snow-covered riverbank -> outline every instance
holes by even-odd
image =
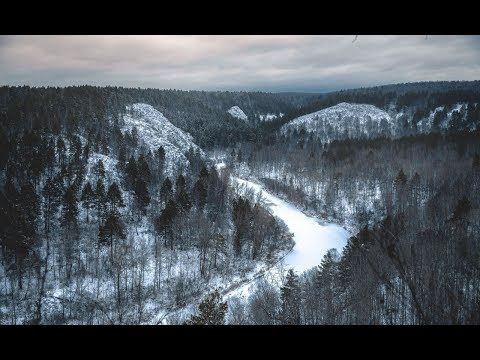
[[[254,182],[238,178],[232,180],[240,185],[251,189],[260,194],[274,215],[282,219],[294,235],[295,246],[292,250],[282,261],[281,268],[286,270],[292,268],[298,274],[319,264],[328,250],[335,248],[340,254],[350,235],[345,229],[338,225],[330,223],[322,223],[317,219],[304,214],[300,209],[265,190],[262,186]],[[225,294],[226,298],[234,296],[247,297],[253,289],[254,281],[250,281]],[[265,272],[263,276],[268,279],[278,280],[279,267],[272,267],[269,271]],[[261,277],[255,277],[256,280]]]

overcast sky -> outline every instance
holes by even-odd
[[[184,36],[137,36],[0,36],[0,85],[64,86],[73,85],[112,85],[130,87],[142,87],[211,90],[242,90],[315,92],[404,82],[446,80],[480,80],[480,36],[428,36],[427,40],[424,35],[394,36],[375,36],[361,35],[354,41],[355,35],[327,36]]]

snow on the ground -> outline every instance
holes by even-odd
[[[214,166],[216,166],[217,171],[220,171],[226,167],[226,164],[223,162],[219,163],[218,163]]]
[[[243,120],[248,120],[248,118],[247,116],[240,107],[236,106],[232,106],[227,112],[234,117]]]
[[[117,168],[118,160],[113,158],[109,156],[98,153],[94,153],[90,155],[86,168],[86,172],[85,181],[90,181],[93,188],[95,187],[96,181],[96,175],[94,174],[94,170],[95,166],[100,159],[103,163],[105,172],[105,181],[104,185],[107,186],[116,181],[119,186],[120,184],[120,180]]]
[[[204,155],[203,151],[194,143],[191,135],[174,126],[163,114],[148,104],[138,103],[126,108],[131,111],[124,116],[125,124],[121,131],[131,131],[135,126],[137,130],[139,138],[152,152],[156,151],[161,146],[165,148],[166,162],[166,171],[169,175],[181,167],[190,165],[184,154],[191,148],[199,152]]]

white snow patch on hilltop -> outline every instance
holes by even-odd
[[[139,139],[153,152],[157,150],[160,146],[164,146],[166,157],[166,170],[167,174],[171,174],[184,167],[189,166],[189,162],[184,154],[191,148],[198,152],[203,156],[203,152],[193,141],[192,136],[176,127],[160,112],[148,104],[137,103],[127,107],[128,112],[124,117],[124,125],[121,131],[130,131],[136,126]]]
[[[273,120],[277,118],[277,115],[275,114],[268,113],[266,114],[259,114],[260,121],[268,121]],[[282,113],[280,117],[282,117],[283,114]]]
[[[236,106],[232,106],[227,112],[234,117],[243,120],[248,120],[248,118],[247,116],[240,107]]]
[[[281,127],[281,132],[285,133],[289,130],[299,130],[304,129],[308,132],[324,132],[328,133],[330,128],[337,133],[350,132],[368,135],[371,133],[379,130],[381,126],[385,126],[392,127],[393,121],[389,114],[373,105],[367,104],[352,104],[343,102],[328,108],[296,118]]]

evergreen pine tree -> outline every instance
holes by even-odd
[[[106,197],[106,199],[110,206],[110,212],[113,213],[117,213],[118,208],[120,207],[124,207],[126,205],[124,205],[122,197],[121,192],[116,182],[113,182],[109,187]]]
[[[91,148],[90,141],[89,142],[88,140],[83,149],[83,158],[86,164],[86,161],[87,163],[90,156],[91,152]]]
[[[44,201],[43,204],[43,208],[45,227],[45,231],[48,237],[51,228],[54,215],[58,210],[58,209],[63,197],[63,184],[58,176],[54,178],[48,178],[42,191]]]
[[[404,169],[400,169],[399,173],[398,173],[396,178],[395,181],[395,185],[398,186],[403,186],[407,184],[407,178],[403,170]]]
[[[131,156],[126,166],[125,173],[126,171],[126,175],[125,177],[127,189],[129,190],[133,189],[135,182],[136,179],[138,175],[137,165],[134,157],[132,156]]]
[[[124,166],[125,168],[126,158],[126,149],[124,145],[121,145],[118,152],[118,158],[119,164],[123,170]]]
[[[216,290],[210,294],[199,304],[198,308],[198,312],[196,315],[192,315],[190,319],[185,323],[188,325],[221,325],[225,324],[225,316],[227,312],[228,308],[227,302],[223,302],[220,294],[218,290]]]
[[[112,256],[113,254],[113,243],[115,239],[125,239],[126,235],[124,225],[121,220],[119,215],[115,213],[111,212],[107,215],[104,225],[99,226],[98,241],[99,245],[110,246]]]
[[[206,167],[204,166],[206,165],[203,165],[201,171],[200,169],[199,177],[202,181],[206,182],[209,175],[209,173]]]
[[[22,186],[20,192],[20,200],[19,207],[22,213],[22,216],[25,220],[26,227],[25,225],[24,233],[27,233],[26,236],[33,239],[36,233],[36,220],[39,212],[38,197],[33,186],[30,182],[28,182]]]
[[[136,166],[137,168],[137,174],[140,179],[147,183],[150,181],[151,174],[149,166],[143,154],[140,154],[137,160]],[[134,185],[135,187],[135,182]]]
[[[106,196],[104,184],[102,179],[99,179],[96,184],[95,195],[95,207],[97,211],[97,216],[100,224],[106,209]]]
[[[167,177],[161,185],[160,194],[161,201],[166,205],[169,200],[172,199],[173,195],[173,185],[170,179]]]
[[[58,155],[58,160],[60,165],[63,166],[65,163],[65,156],[66,148],[65,143],[61,137],[59,137],[57,141],[56,148],[57,148],[56,151]]]
[[[23,288],[24,261],[28,256],[35,241],[36,234],[35,221],[38,209],[36,197],[35,193],[31,184],[24,185],[19,193],[10,178],[8,178],[2,192],[0,192],[0,225],[0,243],[2,247],[2,252],[7,258],[12,259],[15,266],[19,290]]]
[[[150,203],[150,196],[147,187],[146,182],[142,179],[140,178],[136,180],[134,188],[135,203],[137,208],[139,209],[142,214],[145,214],[146,208]]]
[[[282,303],[281,310],[281,318],[282,324],[287,325],[295,325],[300,324],[300,289],[299,285],[298,276],[294,273],[293,269],[290,269],[287,274],[286,279],[286,283],[281,289],[281,299]]]
[[[333,249],[327,252],[323,258],[319,267],[316,280],[316,284],[318,291],[318,295],[324,317],[323,321],[327,324],[332,324],[334,320],[334,309],[335,287],[335,280],[338,273],[338,263],[340,256],[337,251]],[[356,244],[361,244],[362,247],[367,247],[370,241],[368,228],[365,226],[359,234]]]
[[[188,212],[191,209],[192,205],[189,193],[186,191],[182,191],[177,195],[177,199],[178,207],[179,212],[184,214]]]
[[[95,163],[94,168],[94,173],[96,177],[97,181],[101,178],[104,179],[105,177],[105,170],[103,161],[100,159]]]
[[[159,234],[163,234],[165,243],[163,244],[166,246],[167,239],[169,238],[171,243],[171,249],[173,249],[172,228],[172,224],[174,220],[178,213],[177,206],[173,200],[169,200],[159,217],[155,221],[155,229]]]
[[[81,197],[82,205],[86,210],[87,214],[87,224],[89,221],[89,210],[94,206],[95,198],[95,194],[93,190],[89,181],[85,184],[85,185],[82,191]]]
[[[175,185],[175,194],[177,198],[182,192],[186,191],[186,182],[185,177],[181,174],[177,177]]]
[[[63,211],[63,222],[65,225],[72,224],[77,225],[78,207],[78,202],[75,189],[73,186],[67,188],[64,196]]]
[[[253,213],[248,199],[244,200],[241,196],[233,201],[232,212],[232,218],[234,226],[234,246],[235,256],[240,256],[242,251],[243,243],[246,241],[244,240],[249,238],[252,228],[252,219]]]
[[[160,146],[157,151],[158,170],[160,174],[162,174],[164,169],[165,163],[165,155],[166,157],[165,151],[163,146]]]
[[[207,195],[208,193],[203,181],[200,179],[198,179],[195,184],[193,190],[193,195],[196,203],[199,209],[203,209],[206,203]]]

